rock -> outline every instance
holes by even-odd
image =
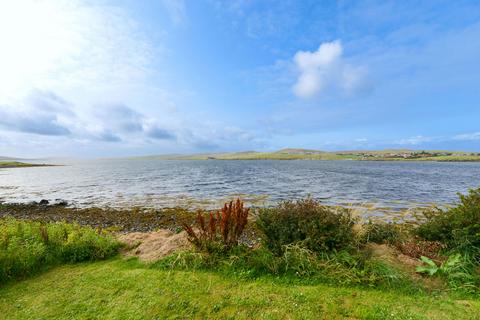
[[[41,205],[48,205],[49,203],[49,201],[45,199],[43,199],[38,203]]]
[[[68,202],[66,200],[60,199],[55,199],[55,203],[53,203],[57,206],[68,206]]]

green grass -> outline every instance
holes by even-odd
[[[430,157],[419,159],[421,161],[429,161],[448,162],[475,162],[480,161],[480,156],[474,156],[476,155],[471,156],[461,155],[452,155],[450,156],[446,156]]]
[[[116,254],[120,245],[112,236],[101,233],[97,233],[94,229],[73,224],[61,223],[44,223],[19,220],[9,218],[0,220],[0,284],[16,279],[25,278],[48,268],[62,263],[88,261],[103,259]]]
[[[150,156],[131,158],[132,159],[161,160],[254,160],[350,160],[373,161],[432,161],[447,162],[451,161],[458,162],[467,162],[480,161],[480,155],[465,154],[460,152],[451,152],[451,155],[416,158],[405,158],[398,156],[394,157],[389,155],[391,153],[411,153],[414,151],[408,150],[393,150],[371,151],[325,152],[316,151],[312,152],[307,150],[304,152],[300,149],[295,152],[284,152],[280,151],[274,152],[242,152],[222,153],[206,154]]]
[[[3,168],[8,168],[27,167],[32,167],[47,166],[49,165],[42,164],[38,164],[26,163],[15,161],[1,161],[0,159],[0,169]]]
[[[444,294],[436,296],[423,294],[408,295],[396,292],[371,289],[333,287],[325,285],[301,285],[264,277],[257,279],[242,280],[206,271],[168,271],[149,268],[133,260],[114,259],[108,261],[62,266],[36,277],[0,288],[0,308],[4,319],[194,319],[344,319],[480,319],[480,300],[458,300],[453,296]]]

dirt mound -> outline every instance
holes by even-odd
[[[118,235],[118,240],[127,245],[125,249],[124,248],[123,254],[128,257],[134,256],[139,258],[140,260],[149,262],[157,260],[170,254],[175,251],[189,248],[190,245],[187,239],[187,235],[184,231],[177,234],[165,229],[163,229],[153,232],[137,232],[122,234]]]
[[[381,260],[387,261],[397,266],[401,266],[403,270],[406,269],[411,271],[415,271],[416,266],[421,265],[421,262],[417,259],[407,256],[398,251],[397,249],[387,245],[383,244],[378,244],[370,243],[367,247],[370,251],[373,258],[377,258]]]

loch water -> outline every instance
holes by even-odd
[[[216,207],[224,201],[239,196],[254,205],[269,206],[286,199],[297,199],[308,195],[330,204],[347,204],[372,205],[397,209],[427,206],[432,203],[447,204],[455,202],[457,198],[456,193],[480,186],[480,163],[371,161],[314,161],[300,160],[296,161],[262,160],[257,161],[225,160],[192,161],[162,160],[123,160],[110,160],[58,161],[64,166],[0,169],[0,202],[23,202],[62,199],[75,206],[82,207],[94,206],[127,207],[139,206],[156,208],[177,206],[192,207]]]

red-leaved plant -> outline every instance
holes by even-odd
[[[237,245],[248,221],[249,208],[244,208],[243,202],[239,199],[225,203],[223,208],[215,213],[211,212],[208,215],[208,222],[204,212],[200,210],[197,214],[197,224],[196,228],[183,223],[183,228],[187,233],[189,241],[198,249],[204,251],[211,251],[217,249],[227,250]]]

